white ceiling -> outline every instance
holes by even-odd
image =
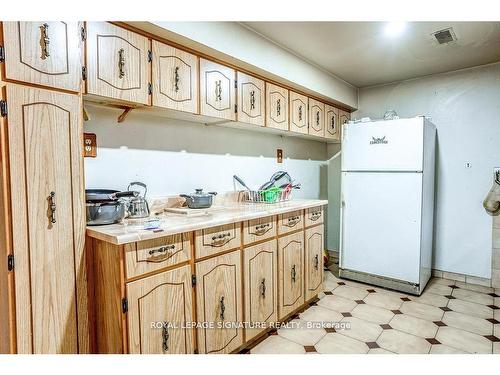
[[[500,22],[409,22],[402,35],[390,37],[384,33],[387,23],[383,22],[245,22],[243,24],[280,45],[342,79],[358,87],[363,87],[397,81],[500,61]],[[438,45],[431,33],[452,26],[457,37],[457,42],[445,45]]]

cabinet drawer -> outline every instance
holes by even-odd
[[[229,225],[218,226],[201,230],[195,231],[195,253],[197,259],[216,254],[225,251],[236,248],[241,246],[241,236],[240,223],[227,224]]]
[[[167,267],[172,266],[187,261],[191,258],[190,245],[190,233],[184,233],[129,244],[125,246],[125,252],[126,270],[127,278],[131,278]]]
[[[305,215],[305,226],[308,227],[317,224],[323,223],[324,219],[324,211],[322,206],[318,207],[315,207],[307,209],[306,208]]]
[[[283,234],[291,232],[300,229],[304,228],[304,220],[303,213],[300,209],[299,211],[295,211],[279,215],[278,224],[278,234]]]
[[[245,221],[243,224],[243,243],[244,245],[263,240],[272,238],[276,236],[275,216],[270,216],[272,217],[268,217]]]

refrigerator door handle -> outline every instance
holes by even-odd
[[[346,204],[343,192],[341,195],[341,213],[340,217],[341,229],[339,245],[340,249],[339,260],[339,266],[342,266],[342,262],[344,251],[344,242],[345,228],[345,224],[344,217],[345,217],[344,213],[346,208]]]

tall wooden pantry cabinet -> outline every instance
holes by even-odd
[[[84,237],[85,232],[81,76],[81,24],[77,22],[43,22],[3,22],[0,44],[3,48],[4,58],[1,64],[1,85],[2,89],[0,127],[1,153],[0,182],[3,191],[0,197],[2,257],[6,257],[8,267],[0,272],[0,319],[8,324],[2,324],[0,347],[1,353],[75,353],[88,351],[85,278]]]

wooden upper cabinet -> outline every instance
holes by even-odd
[[[308,134],[308,98],[305,96],[292,91],[290,91],[290,131],[302,134]]]
[[[339,110],[333,106],[325,105],[325,137],[331,139],[340,140],[340,129],[339,114]]]
[[[129,353],[134,354],[192,354],[194,350],[192,329],[185,328],[186,324],[193,321],[193,311],[191,277],[191,270],[189,265],[132,282],[127,284],[127,296],[129,305],[128,320],[128,331]]]
[[[265,126],[265,83],[264,81],[249,75],[237,71],[238,101],[238,107],[237,117],[238,121],[250,124],[261,126]]]
[[[325,107],[324,103],[317,101],[313,99],[309,98],[309,134],[317,136],[324,137],[325,133],[325,125],[324,127],[325,116],[324,118]]]
[[[323,279],[324,229],[323,225],[319,225],[305,230],[305,300],[307,301],[314,297],[323,290],[322,287]]]
[[[350,120],[350,113],[342,110],[339,110],[339,115],[340,123],[341,127],[345,124]]]
[[[82,24],[78,22],[38,21],[40,22],[3,22],[3,27],[5,54],[5,79],[13,80],[56,88],[79,92],[81,88],[82,74],[81,28]]]
[[[287,89],[266,82],[266,126],[272,128],[283,130],[289,130],[289,118],[288,103],[289,93]]]
[[[7,87],[9,138],[10,183],[12,211],[12,242],[15,255],[15,270],[17,347],[18,353],[32,353],[41,354],[78,352],[77,326],[75,258],[82,254],[85,230],[83,178],[83,138],[81,116],[81,101],[80,96],[10,84]]]
[[[277,240],[271,240],[266,242],[250,247],[244,249],[244,267],[243,271],[244,277],[245,303],[245,320],[248,322],[258,323],[265,322],[275,322],[277,318]],[[261,332],[264,328],[246,328],[246,341],[251,339]]]
[[[304,261],[304,231],[295,233],[279,238],[278,243],[279,297],[279,319],[283,319],[298,308],[304,303],[304,285],[303,281],[304,271],[303,267]]]
[[[152,100],[154,106],[193,113],[198,113],[198,57],[194,55],[175,48],[157,41],[153,40],[152,45],[153,58],[152,63]]]
[[[106,22],[87,22],[87,40],[86,44],[87,58],[87,93],[134,103],[149,104],[149,94],[148,87],[150,80],[150,66],[148,60],[148,54],[150,43],[148,38]]]
[[[200,114],[212,117],[235,121],[236,119],[235,107],[236,103],[235,76],[235,70],[226,66],[204,59],[200,59]]]
[[[243,330],[230,323],[242,322],[243,317],[242,310],[241,269],[240,251],[235,251],[227,254],[222,255],[196,263],[196,278],[197,318],[198,322],[212,324],[216,328],[201,328],[197,330],[199,352],[204,354],[217,353],[230,353],[243,344]]]

